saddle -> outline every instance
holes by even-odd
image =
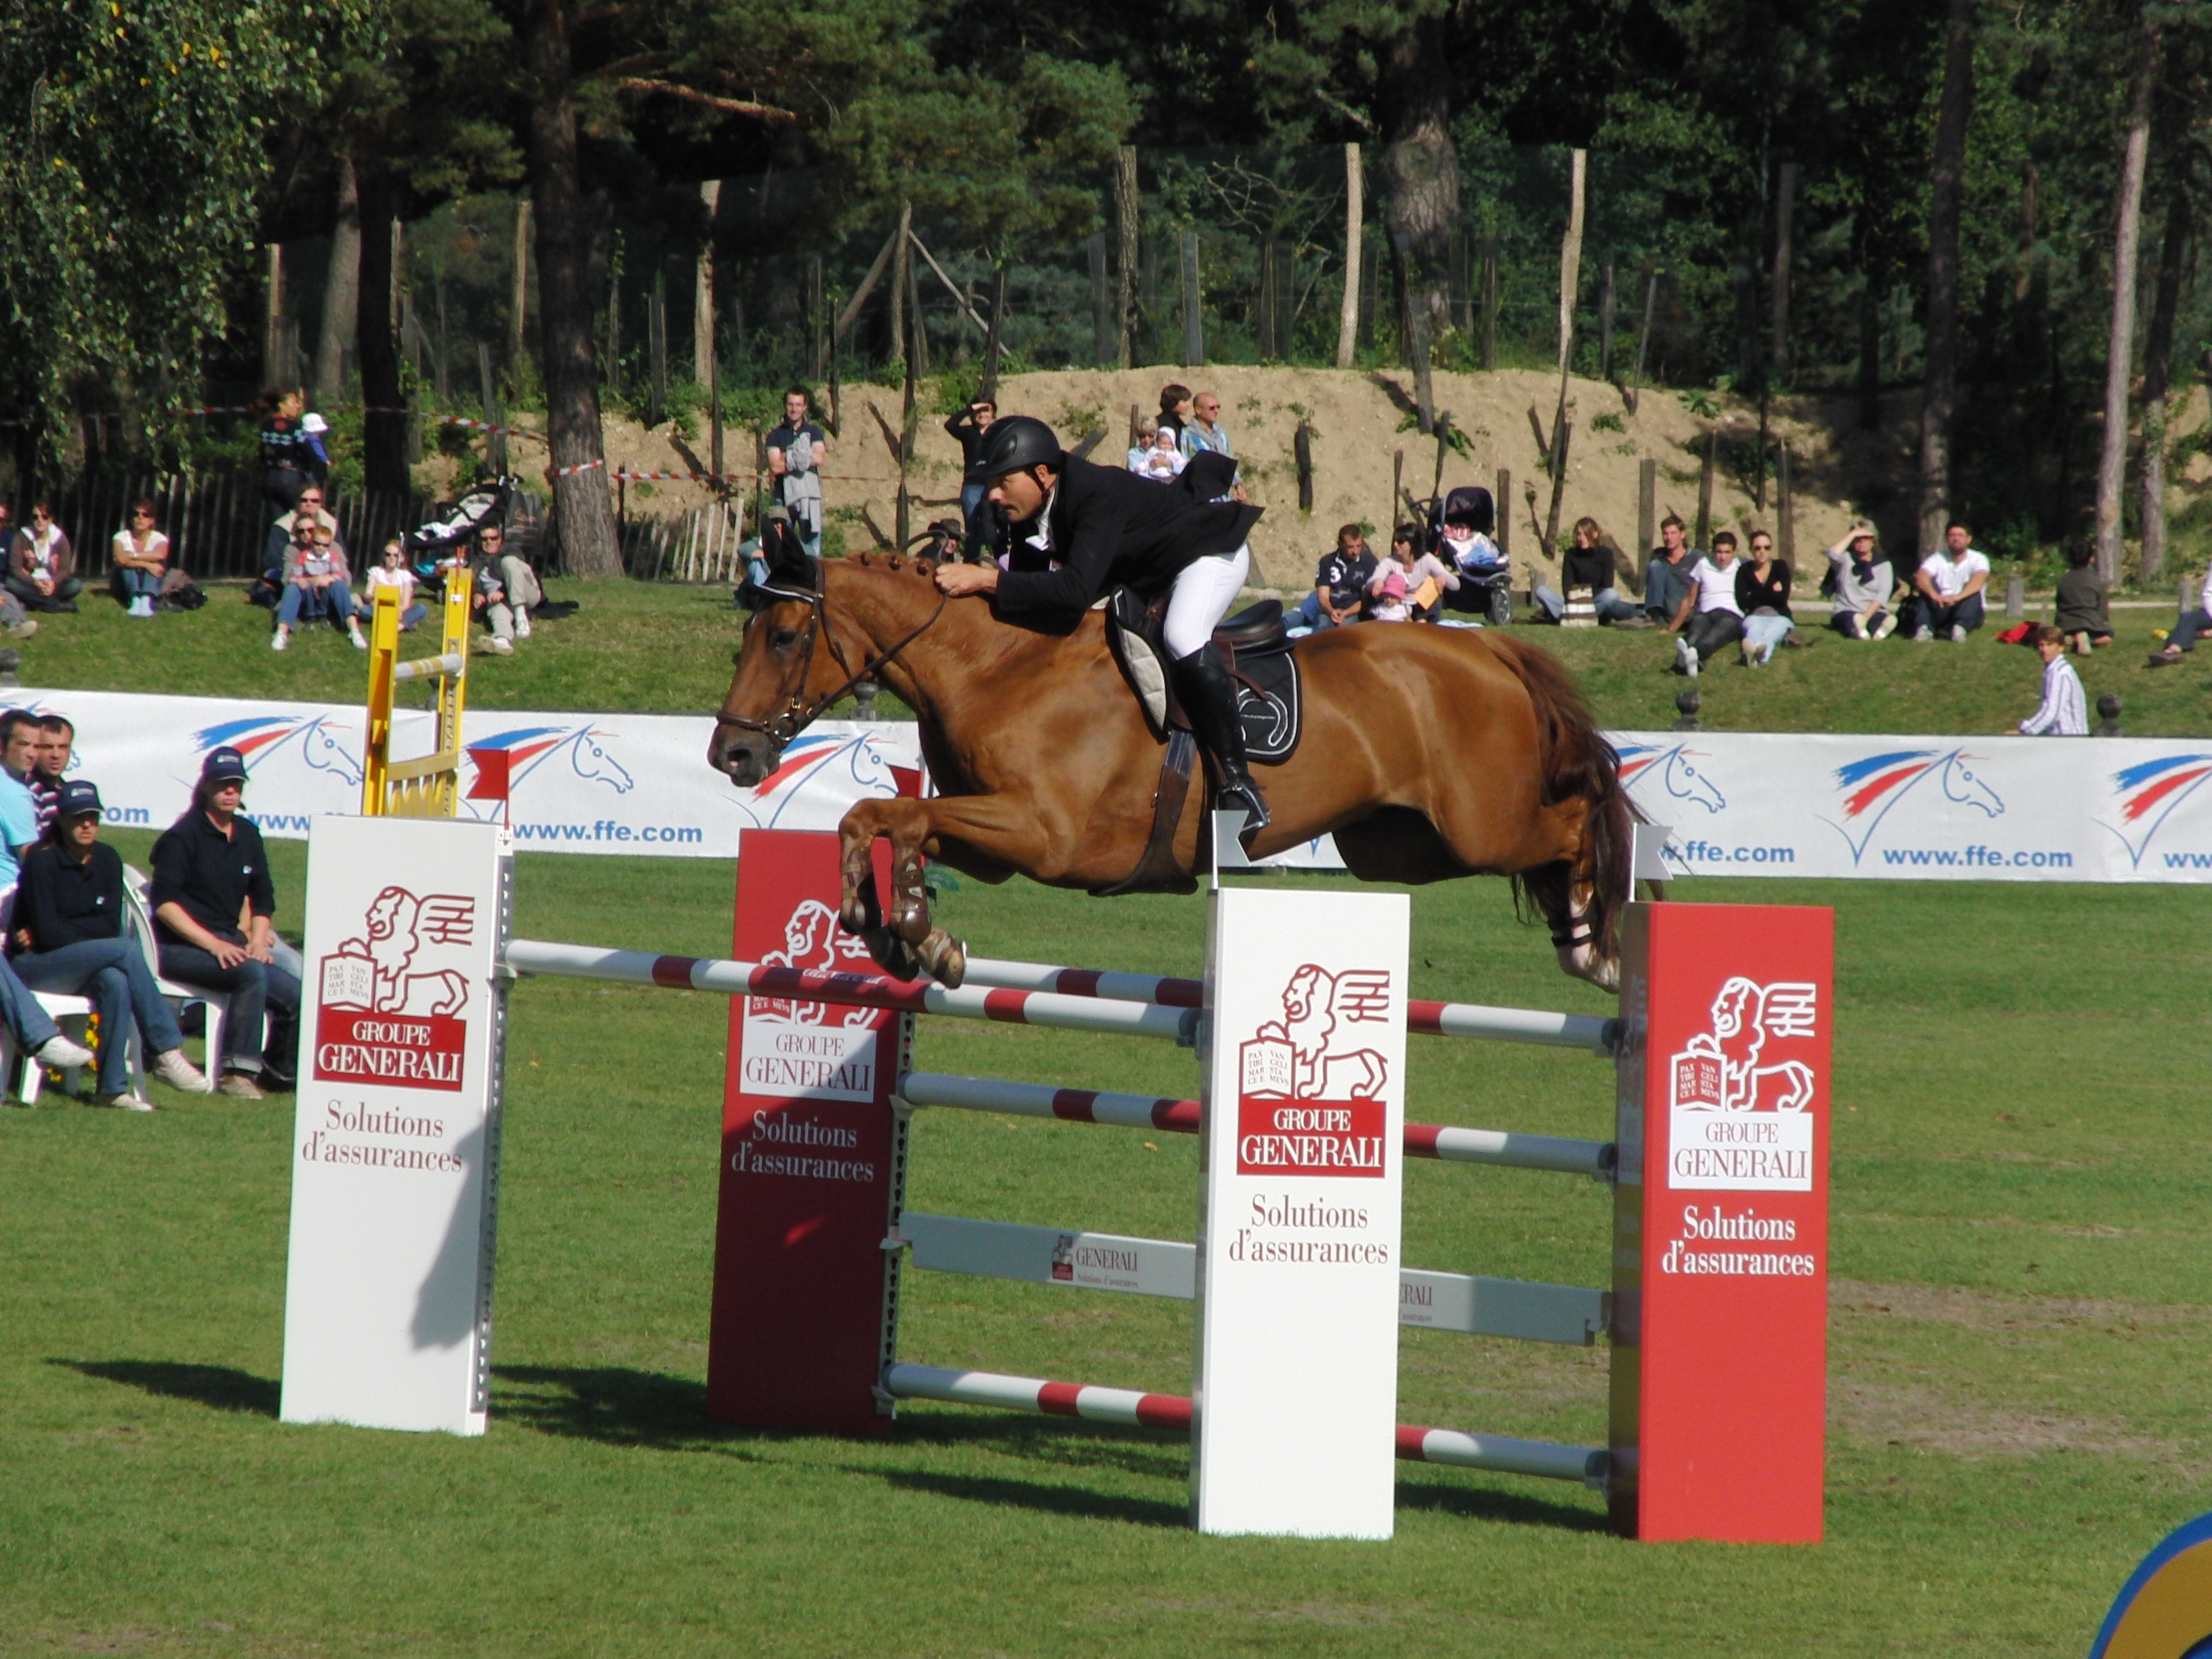
[[[1137,699],[1156,739],[1165,744],[1148,843],[1135,869],[1123,880],[1097,890],[1102,896],[1140,891],[1189,892],[1195,882],[1174,855],[1174,838],[1187,799],[1198,746],[1174,694],[1162,632],[1168,600],[1164,597],[1148,605],[1126,588],[1112,593],[1105,605],[1109,647]],[[1224,621],[1212,635],[1236,683],[1249,759],[1259,764],[1280,765],[1295,754],[1301,732],[1302,696],[1296,659],[1279,601],[1267,599]]]
[[[1259,764],[1280,765],[1295,755],[1301,732],[1302,697],[1296,659],[1279,601],[1267,599],[1223,621],[1212,635],[1236,683],[1249,759]],[[1167,602],[1164,596],[1148,605],[1125,588],[1111,594],[1106,607],[1109,646],[1159,742],[1190,728],[1174,696],[1168,655],[1161,636]]]

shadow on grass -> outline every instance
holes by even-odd
[[[276,1380],[262,1378],[232,1367],[180,1362],[123,1360],[94,1361],[52,1358],[46,1363],[76,1371],[84,1376],[135,1388],[149,1394],[195,1402],[216,1410],[277,1417],[281,1387]]]
[[[1032,1481],[903,1470],[870,1469],[848,1465],[848,1473],[872,1475],[899,1489],[999,1506],[1026,1509],[1042,1513],[1089,1519],[1109,1520],[1159,1528],[1183,1528],[1188,1524],[1188,1510],[1185,1504],[1137,1498],[1112,1496],[1078,1487]]]
[[[707,1419],[705,1384],[692,1380],[624,1367],[494,1366],[492,1409],[495,1418],[549,1434],[617,1445],[672,1450],[714,1449],[705,1443],[727,1436],[729,1431]]]
[[[1402,1510],[1423,1510],[1449,1515],[1462,1519],[1550,1527],[1569,1531],[1602,1535],[1612,1531],[1607,1516],[1601,1508],[1585,1508],[1512,1492],[1485,1488],[1424,1482],[1416,1484],[1401,1480],[1397,1489],[1397,1507]]]

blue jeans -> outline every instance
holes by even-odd
[[[7,960],[0,957],[0,1016],[24,1054],[33,1054],[61,1033],[53,1020],[40,1006]]]
[[[1320,630],[1341,625],[1322,610],[1318,591],[1308,592],[1301,605],[1292,611],[1286,618],[1287,624]]]
[[[212,954],[198,947],[170,940],[159,945],[160,971],[168,980],[226,994],[229,999],[223,1054],[220,1062],[224,1069],[251,1073],[268,1069],[289,1079],[296,1063],[297,1024],[301,993],[299,978],[282,966],[246,958],[230,969],[222,967]],[[268,1015],[267,1042],[256,1053],[264,1012]],[[210,1054],[207,1071],[215,1072],[215,1058]]]
[[[159,596],[163,577],[161,574],[129,567],[117,567],[113,573],[114,583],[120,597],[127,603],[140,598],[154,599]]]
[[[1770,611],[1762,611],[1746,617],[1743,626],[1745,644],[1753,652],[1778,648],[1790,631],[1793,625],[1791,617]]]
[[[1616,588],[1609,586],[1597,591],[1592,599],[1596,617],[1602,622],[1615,622],[1632,619],[1641,614],[1640,606],[1621,598]],[[1534,591],[1537,604],[1556,621],[1564,617],[1565,600],[1563,595],[1547,586],[1539,585]]]
[[[93,1000],[99,1018],[97,1089],[102,1094],[125,1094],[131,1087],[127,1035],[134,1018],[149,1056],[182,1047],[184,1038],[175,1017],[158,989],[136,942],[119,939],[79,940],[49,951],[27,953],[15,959],[15,972],[30,989],[85,995]]]
[[[346,580],[338,577],[319,592],[286,581],[277,609],[278,624],[289,628],[297,625],[304,611],[309,616],[326,616],[337,626],[351,622],[355,616],[354,602]]]
[[[2166,644],[2184,652],[2192,651],[2198,635],[2212,632],[2212,614],[2201,608],[2181,611]]]

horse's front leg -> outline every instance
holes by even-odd
[[[860,938],[878,965],[897,978],[912,979],[925,974],[956,988],[964,977],[965,955],[962,944],[934,924],[928,908],[921,854],[931,829],[927,804],[911,799],[870,799],[856,804],[842,820],[842,921],[847,930]],[[891,842],[890,900],[887,915],[878,898],[874,878],[873,848],[878,836],[887,836]]]

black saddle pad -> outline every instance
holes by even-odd
[[[1213,635],[1235,678],[1249,759],[1261,764],[1280,764],[1294,755],[1300,737],[1302,692],[1292,644],[1285,636],[1280,602],[1266,599],[1224,622]],[[1115,591],[1108,605],[1109,647],[1156,736],[1164,742],[1171,731],[1188,729],[1186,718],[1173,699],[1170,674],[1158,634],[1164,604],[1148,605],[1125,589]]]
[[[1239,652],[1233,671],[1238,684],[1238,703],[1249,758],[1257,763],[1279,764],[1291,758],[1298,745],[1302,720],[1302,695],[1295,649],[1282,648],[1249,656]]]

